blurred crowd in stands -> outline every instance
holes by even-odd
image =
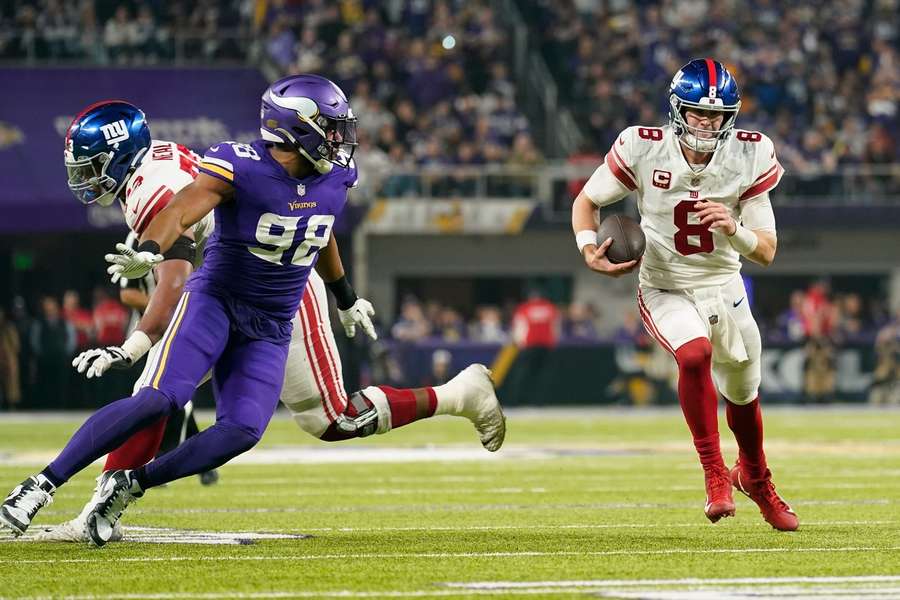
[[[0,4],[0,59],[72,60],[137,65],[185,61],[266,60],[284,74],[314,71],[333,78],[351,95],[361,128],[360,168],[379,195],[518,195],[532,191],[533,179],[479,182],[471,176],[421,178],[409,176],[416,169],[510,164],[525,173],[545,160],[516,101],[517,88],[510,75],[512,37],[487,0],[270,0],[131,0],[3,0]],[[867,176],[851,183],[826,177],[844,165],[900,163],[898,104],[900,93],[897,18],[900,0],[860,0],[787,3],[762,0],[749,9],[740,1],[670,0],[633,2],[597,0],[515,0],[558,84],[563,103],[571,108],[588,144],[572,160],[596,165],[619,131],[631,124],[661,124],[668,109],[665,93],[673,73],[692,56],[715,56],[732,68],[744,92],[739,127],[762,130],[772,137],[788,173],[802,178],[784,181],[791,193],[810,196],[850,187],[872,193],[900,191],[900,175]]]
[[[109,0],[0,0],[0,59],[37,60],[57,62],[76,61],[115,65],[148,65],[187,60],[215,61],[245,59],[248,51],[253,13],[258,2],[251,0],[135,0],[131,1]]]
[[[84,378],[76,375],[70,364],[75,355],[89,348],[121,344],[124,340],[130,317],[129,312],[106,288],[98,287],[93,292],[93,302],[91,306],[82,305],[79,293],[70,289],[59,298],[49,295],[41,297],[35,315],[31,315],[22,296],[14,298],[9,314],[0,305],[0,403],[0,408],[15,409],[26,399],[42,398],[45,407],[72,408],[73,396],[80,392],[70,384]]]
[[[764,0],[750,4],[741,1],[675,0],[629,2],[592,0],[518,0],[563,95],[599,151],[605,151],[623,128],[635,124],[661,124],[668,110],[666,91],[673,75],[688,58],[712,56],[729,66],[740,84],[743,98],[738,127],[763,131],[773,138],[785,169],[798,175],[833,172],[840,165],[900,163],[898,104],[900,100],[900,56],[898,52],[898,0],[853,0],[792,3]]]
[[[336,80],[350,96],[355,113],[360,116],[360,149],[357,160],[364,177],[385,196],[421,195],[425,184],[434,196],[474,195],[477,179],[463,175],[422,180],[409,174],[420,168],[473,167],[490,164],[514,165],[525,171],[544,160],[530,133],[527,118],[518,110],[508,65],[510,46],[509,33],[500,26],[489,1],[336,2],[329,0],[315,0],[300,3],[272,2],[258,26],[265,37],[266,53],[284,73],[319,72]],[[518,190],[516,181],[492,181],[490,193],[513,196]]]

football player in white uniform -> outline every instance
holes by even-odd
[[[741,256],[764,266],[772,263],[776,249],[776,229],[769,194],[783,174],[771,140],[759,132],[734,129],[741,99],[736,81],[722,63],[709,59],[695,59],[680,69],[669,86],[670,124],[662,128],[636,126],[624,130],[574,202],[572,219],[577,245],[590,269],[616,278],[640,266],[638,305],[647,331],[678,361],[678,396],[705,474],[707,501],[704,514],[713,522],[735,514],[732,485],[748,495],[759,507],[765,520],[778,530],[797,530],[799,520],[788,504],[776,493],[763,449],[763,430],[759,402],[761,340],[740,275]],[[635,190],[647,244],[643,260],[614,265],[605,257],[610,238],[597,245],[595,211],[621,199]],[[717,416],[717,390],[726,398],[727,420],[740,448],[736,465],[729,471],[721,455]]]
[[[302,430],[324,441],[338,441],[385,432],[423,418],[444,414],[464,417],[472,421],[486,450],[498,451],[505,437],[505,420],[487,368],[479,364],[470,365],[444,385],[412,389],[372,386],[348,395],[344,387],[340,362],[328,312],[326,286],[335,295],[344,332],[352,338],[358,327],[375,339],[372,304],[357,297],[345,276],[326,284],[314,269],[310,274],[301,305],[295,317],[281,400]],[[89,106],[72,121],[66,139],[66,160],[70,189],[81,202],[108,205],[119,199],[129,228],[139,236],[176,193],[196,177],[199,167],[229,173],[233,167],[224,161],[199,157],[182,145],[152,139],[142,110],[122,101],[108,101]],[[102,376],[109,368],[128,368],[147,354],[145,369],[135,384],[135,391],[150,382],[161,347],[159,343],[177,304],[184,284],[193,269],[196,246],[212,234],[215,226],[211,212],[180,240],[154,268],[156,286],[140,323],[122,346],[91,349],[77,356],[72,364],[89,378]],[[153,458],[159,447],[165,425],[165,419],[136,434],[109,456],[93,496],[76,519],[42,531],[37,538],[46,541],[89,541],[84,527],[87,515],[99,501],[105,474],[114,470],[138,468]],[[17,516],[0,514],[0,523],[17,535],[25,531],[15,524],[30,522],[30,515]],[[19,487],[20,493],[41,494],[47,482],[37,481]],[[118,525],[110,541],[123,539]],[[119,243],[116,249],[125,253],[129,247]]]

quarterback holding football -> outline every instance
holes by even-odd
[[[799,518],[775,490],[763,448],[763,430],[759,397],[761,340],[740,273],[742,256],[765,267],[773,261],[776,250],[776,226],[769,195],[783,174],[771,140],[760,132],[735,129],[735,123],[741,104],[737,81],[722,63],[708,58],[692,60],[676,73],[669,88],[669,125],[662,127],[633,126],[624,130],[574,201],[572,221],[577,244],[589,269],[615,277],[639,267],[638,305],[646,329],[678,362],[678,397],[705,474],[707,500],[704,513],[713,522],[735,514],[732,485],[757,503],[765,520],[778,530],[797,530]],[[613,240],[597,241],[594,211],[617,201],[635,191],[647,248],[641,260],[613,264],[605,254]],[[721,455],[717,416],[718,391],[726,398],[727,421],[739,446],[738,462],[729,471]]]

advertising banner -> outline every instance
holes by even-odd
[[[5,92],[0,98],[0,233],[65,230],[90,230],[124,226],[117,206],[106,209],[92,206],[87,210],[77,202],[66,187],[66,171],[63,163],[64,135],[73,117],[86,106],[104,99],[123,99],[145,110],[153,138],[181,143],[203,154],[210,144],[226,140],[249,141],[258,138],[260,98],[268,83],[257,70],[240,68],[130,69],[105,67],[101,68],[0,68],[0,78]]]

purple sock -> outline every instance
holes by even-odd
[[[143,490],[185,477],[214,469],[224,464],[234,457],[252,448],[259,440],[261,432],[255,433],[228,421],[217,421],[213,426],[193,436],[171,451],[134,471],[134,476]]]
[[[159,391],[148,387],[143,387],[134,396],[116,401],[103,407],[94,413],[75,433],[59,455],[43,472],[54,485],[59,486],[91,463],[124,443],[131,435],[157,421],[175,408],[175,404]]]

